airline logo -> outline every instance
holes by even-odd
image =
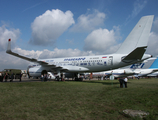
[[[64,59],[64,61],[74,61],[85,60],[87,58],[69,58],[71,59],[67,58],[69,59]]]
[[[130,68],[136,69],[137,68],[144,68],[142,67],[146,64],[144,63],[136,63],[138,64],[133,64]]]

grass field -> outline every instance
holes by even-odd
[[[73,81],[58,82],[54,81],[42,82],[14,82],[0,83],[0,120],[16,120],[20,119],[43,120],[49,119],[54,120],[58,119],[61,120],[78,120],[82,119],[91,120],[98,120],[102,119],[111,120],[124,120],[128,119],[131,120],[140,118],[134,118],[124,115],[122,111],[126,109],[141,110],[148,112],[151,114],[144,119],[149,120],[154,120],[158,119],[158,79],[151,78],[153,79],[128,80],[128,88],[119,88],[119,84],[118,80],[114,80],[113,83],[109,80],[105,81],[85,81],[81,82]]]

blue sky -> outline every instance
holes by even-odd
[[[147,50],[147,53],[157,56],[158,50],[157,46],[158,42],[158,1],[156,0],[89,0],[29,0],[25,1],[19,0],[1,0],[0,3],[0,52],[3,57],[0,58],[0,70],[7,68],[15,68],[26,69],[28,62],[24,60],[18,59],[16,57],[9,55],[5,53],[7,46],[7,42],[8,38],[12,38],[12,50],[19,53],[29,57],[38,58],[47,58],[73,56],[93,55],[102,54],[107,54],[115,52],[119,47],[142,16],[149,15],[155,15],[154,22],[149,40],[149,46]]]

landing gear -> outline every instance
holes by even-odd
[[[80,74],[76,73],[78,74],[75,74],[75,81],[83,81],[83,77],[80,77]]]
[[[58,73],[55,79],[57,81],[65,81],[64,78],[64,76],[62,72],[61,74],[59,70]]]
[[[75,81],[83,81],[83,78],[79,78],[75,77]]]
[[[61,80],[59,76],[56,76],[55,80],[58,81],[60,81]]]

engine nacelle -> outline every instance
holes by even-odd
[[[37,77],[41,76],[42,69],[38,67],[31,67],[33,68],[29,68],[28,71],[29,76],[36,77]]]

